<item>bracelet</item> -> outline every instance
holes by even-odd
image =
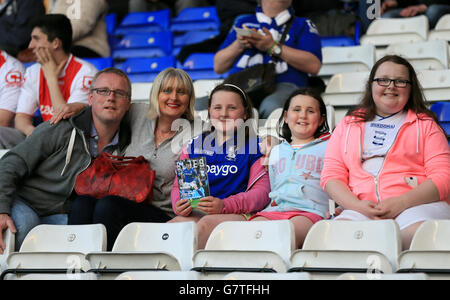
[[[268,53],[270,57],[271,55],[272,57],[273,51],[274,46],[278,44],[278,43],[274,41],[272,45],[271,45],[267,51],[267,55]]]

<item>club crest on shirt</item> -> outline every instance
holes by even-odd
[[[82,86],[82,90],[87,91],[89,90],[92,83],[93,77],[91,76],[83,76]]]
[[[13,71],[8,72],[5,77],[6,86],[8,87],[15,86],[21,86],[23,79],[22,74],[20,71],[16,70],[11,70]]]

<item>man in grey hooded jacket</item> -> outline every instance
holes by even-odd
[[[89,94],[89,107],[77,115],[56,124],[46,122],[36,128],[27,139],[6,153],[0,161],[0,254],[4,248],[1,234],[8,227],[16,236],[16,250],[18,250],[27,233],[35,226],[42,223],[53,224],[67,224],[67,212],[77,175],[88,167],[92,157],[103,151],[122,155],[130,140],[130,129],[124,117],[130,108],[131,90],[131,84],[126,74],[116,68],[109,68],[98,72],[92,82]]]

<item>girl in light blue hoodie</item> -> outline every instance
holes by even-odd
[[[271,202],[264,210],[253,216],[252,220],[277,220],[288,219],[294,224],[297,248],[301,247],[308,231],[314,223],[324,218],[328,210],[328,194],[320,187],[320,177],[323,164],[323,159],[330,134],[327,122],[326,108],[320,94],[311,89],[300,89],[291,94],[284,106],[282,115],[279,121],[279,134],[284,140],[272,149],[269,158],[269,171],[271,191],[269,195]]]

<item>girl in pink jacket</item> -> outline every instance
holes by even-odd
[[[365,94],[360,104],[339,123],[332,135],[326,151],[321,179],[321,185],[327,192],[344,210],[336,219],[357,220],[380,219],[395,219],[401,229],[403,249],[408,249],[415,231],[422,222],[432,219],[450,219],[449,191],[450,187],[450,151],[446,137],[435,116],[427,107],[415,71],[408,61],[398,56],[384,56],[375,64],[370,74]]]
[[[208,106],[208,111],[212,126],[212,130],[195,138],[187,146],[180,156],[180,160],[191,158],[205,157],[206,161],[210,195],[200,199],[198,206],[192,205],[188,199],[181,199],[179,182],[176,178],[172,189],[171,197],[173,210],[178,215],[170,222],[191,221],[197,222],[198,236],[198,248],[203,249],[211,232],[219,223],[226,221],[245,221],[254,213],[263,209],[269,202],[270,183],[268,175],[261,162],[263,157],[260,151],[256,135],[248,124],[243,122],[252,118],[253,110],[251,103],[246,93],[236,86],[231,84],[221,84],[212,90]]]

